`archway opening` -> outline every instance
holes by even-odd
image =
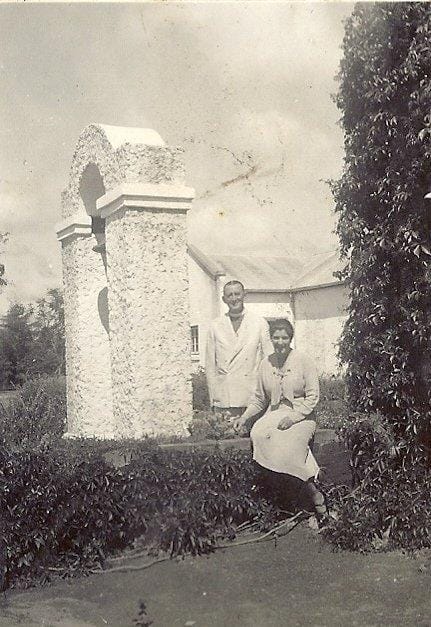
[[[87,213],[91,216],[97,216],[98,212],[96,206],[96,200],[105,193],[105,187],[99,169],[94,163],[90,163],[86,167],[83,172],[80,180],[79,191]]]
[[[100,217],[96,204],[97,199],[104,195],[106,190],[98,167],[93,163],[89,163],[83,172],[80,181],[79,190],[86,212],[92,217],[92,231],[96,238],[97,242],[97,252],[104,252],[103,248],[105,241],[105,220]]]
[[[93,162],[87,165],[82,174],[79,185],[79,191],[86,211],[91,218],[92,224],[92,232],[96,239],[96,245],[92,248],[95,252],[100,254],[104,265],[105,273],[107,269],[105,233],[105,219],[100,216],[100,212],[97,209],[96,202],[106,191],[99,169]],[[109,315],[108,290],[106,286],[98,293],[97,305],[100,320],[107,334],[109,335]]]

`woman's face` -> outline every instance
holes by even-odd
[[[281,356],[286,355],[290,347],[292,336],[284,329],[280,329],[274,331],[271,337],[272,342],[274,347],[275,353]]]

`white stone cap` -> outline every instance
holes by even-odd
[[[155,210],[167,210],[179,213],[186,213],[191,207],[191,203],[194,197],[194,189],[192,188],[180,185],[131,183],[123,183],[99,198],[96,203],[96,207],[100,213],[101,217],[105,218],[122,208],[142,210],[148,209]]]
[[[127,143],[135,145],[140,144],[156,146],[165,146],[165,143],[159,134],[152,129],[136,127],[126,127],[101,124],[95,124],[94,126],[101,128],[105,133],[108,140],[113,148],[115,149]]]
[[[81,211],[56,224],[57,239],[60,241],[64,240],[74,235],[91,235],[92,229],[92,221],[91,216]]]

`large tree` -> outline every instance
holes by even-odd
[[[33,340],[30,322],[31,311],[21,304],[12,304],[4,317],[0,331],[0,370],[1,384],[3,388],[8,388],[23,383],[28,368]]]
[[[0,330],[0,383],[3,388],[7,388],[21,384],[24,380],[40,375],[64,374],[65,366],[65,341],[63,299],[60,290],[51,288],[43,298],[30,305],[12,304],[3,320]]]
[[[431,6],[428,2],[357,4],[346,24],[338,91],[336,102],[342,114],[341,121],[345,137],[345,165],[341,179],[332,185],[339,219],[337,228],[346,265],[343,275],[350,288],[351,301],[348,318],[341,341],[340,354],[346,365],[349,401],[356,410],[381,412],[393,429],[398,440],[408,442],[406,450],[418,454],[417,441],[423,446],[429,437],[430,405],[431,256],[430,247],[431,221],[431,200],[424,198],[431,189]]]
[[[32,318],[31,327],[33,340],[31,350],[31,361],[28,365],[28,372],[30,375],[47,374],[64,374],[65,368],[65,335],[63,298],[60,289],[50,289],[44,297],[35,302],[32,312]]]

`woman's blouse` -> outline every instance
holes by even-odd
[[[247,408],[247,414],[253,415],[262,411],[271,406],[271,409],[277,409],[282,401],[291,405],[294,410],[305,416],[309,415],[317,405],[319,398],[319,382],[316,368],[313,362],[304,354],[292,349],[283,366],[279,369],[275,353],[261,361],[258,372],[258,381],[255,391]]]

